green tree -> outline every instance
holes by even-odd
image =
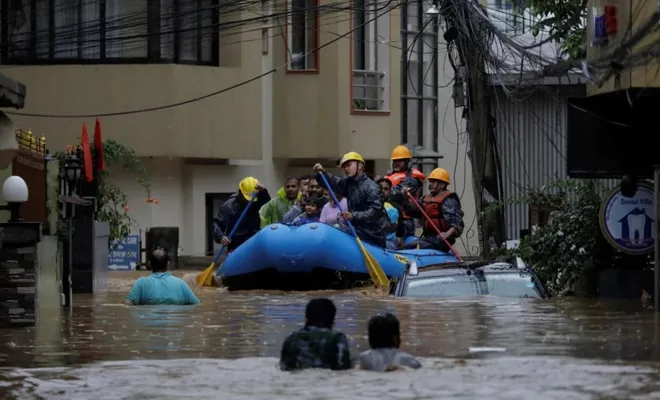
[[[109,238],[109,247],[112,252],[113,243],[125,239],[136,225],[136,221],[130,214],[130,209],[127,196],[119,186],[111,181],[111,169],[117,171],[122,170],[135,175],[136,181],[145,191],[145,203],[159,204],[159,200],[151,196],[151,188],[148,173],[133,149],[113,140],[109,139],[103,142],[104,157],[107,169],[98,174],[99,193],[97,199],[100,206],[97,217],[99,221],[108,222],[110,227]],[[81,145],[68,146],[67,152],[58,152],[53,155],[59,160],[60,165],[64,165],[67,153]],[[60,219],[58,223],[58,236],[65,238],[68,233],[68,226],[65,221]],[[90,150],[95,153],[94,145],[90,144]]]
[[[599,271],[610,268],[619,269],[647,269],[651,265],[653,254],[637,256],[625,254],[615,249],[607,242],[600,229],[600,207],[606,191],[596,186],[593,181],[568,179],[552,182],[536,191],[492,205],[487,211],[492,212],[498,208],[514,204],[530,204],[541,205],[554,210],[546,223],[540,227],[532,227],[532,234],[521,240],[519,246],[514,250],[498,249],[496,256],[500,257],[519,256],[534,268],[539,277],[551,294],[557,294],[573,284],[580,284],[582,294],[596,295],[597,291],[597,276]]]
[[[586,32],[587,0],[525,0],[524,4],[530,11],[533,16],[538,19],[534,24],[532,28],[532,33],[536,36],[541,31],[548,32],[553,41],[560,43],[563,53],[571,59],[581,59],[586,57]]]

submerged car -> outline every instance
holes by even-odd
[[[418,269],[415,263],[409,264],[403,277],[393,286],[392,293],[397,297],[427,297],[434,298],[488,295],[507,297],[532,298],[545,299],[550,296],[532,269],[525,264],[521,259],[517,258],[515,262],[487,262],[483,261],[450,263],[433,266],[428,266]]]

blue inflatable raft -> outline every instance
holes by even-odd
[[[280,224],[273,224],[266,227],[231,253],[218,271],[224,285],[231,290],[268,289],[298,290],[339,289],[353,287],[361,283],[368,283],[370,279],[359,247],[354,237],[334,227],[321,223],[313,223],[300,226],[291,226]],[[408,263],[414,261],[419,268],[426,266],[458,261],[453,255],[435,250],[406,250],[390,251],[363,242],[366,248],[379,263],[388,277],[393,278],[401,277]]]

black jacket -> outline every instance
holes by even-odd
[[[236,192],[228,200],[223,203],[217,215],[213,220],[213,234],[215,242],[218,244],[223,236],[228,236],[242,213],[248,202],[240,192]],[[255,201],[251,206],[228,246],[229,251],[232,251],[255,234],[260,230],[260,217],[259,212],[260,208],[268,202],[271,198],[267,190],[259,191]]]
[[[325,175],[334,192],[343,195],[347,200],[348,210],[353,216],[352,223],[360,239],[370,243],[381,247],[385,247],[387,231],[390,226],[389,220],[383,204],[384,200],[382,190],[380,186],[365,174],[357,177],[337,177],[325,172]],[[322,182],[322,178],[318,177],[319,181]]]

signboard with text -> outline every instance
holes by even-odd
[[[648,253],[654,250],[656,216],[655,216],[653,187],[648,183],[638,184],[637,191],[633,197],[626,197],[622,195],[620,188],[615,188],[605,197],[600,209],[600,222],[601,230],[606,239],[614,248],[628,254],[639,255]]]
[[[131,271],[136,270],[140,260],[139,258],[140,254],[140,235],[128,235],[123,241],[114,243],[109,254],[108,266],[109,270],[120,271]]]

